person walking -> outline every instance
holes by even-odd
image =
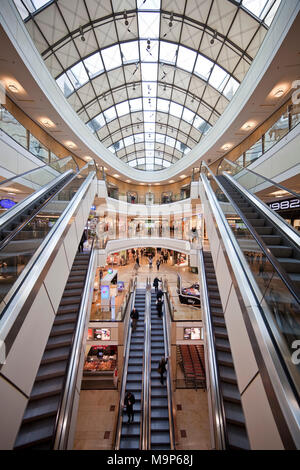
[[[159,271],[160,265],[160,261],[161,260],[157,259],[156,264],[157,267],[157,271]]]
[[[78,249],[79,253],[82,252],[83,252],[83,246],[86,240],[86,236],[85,231],[84,231],[81,238]]]
[[[156,303],[156,306],[159,319],[160,318],[162,318],[162,312],[163,302],[162,298],[159,298]]]
[[[163,291],[160,289],[158,289],[156,297],[158,301],[159,297],[161,300],[163,296]]]
[[[153,265],[152,257],[150,255],[149,260],[149,269],[152,269]]]
[[[135,397],[133,393],[129,391],[125,394],[124,405],[126,407],[126,411],[128,418],[128,424],[134,421],[134,411]]]
[[[157,278],[156,276],[153,282],[153,287],[155,288],[155,292],[159,291],[158,290],[159,280],[158,276]]]
[[[140,267],[139,258],[138,254],[137,253],[136,259],[136,263],[138,266],[139,267]]]
[[[168,357],[164,358],[166,357],[162,356],[160,361],[159,364],[158,368],[158,372],[160,375],[160,381],[163,386],[164,384],[164,374],[166,371],[166,366],[168,362]]]
[[[139,314],[138,310],[134,307],[132,311],[131,312],[130,316],[132,320],[132,332],[133,334],[136,330],[137,322],[139,318]]]

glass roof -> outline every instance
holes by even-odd
[[[216,122],[238,89],[261,45],[282,0],[180,0],[76,0],[70,4],[70,0],[14,0],[19,11],[35,44],[65,97],[94,135],[115,155],[133,167],[143,170],[158,170],[166,168],[186,155],[207,133]]]

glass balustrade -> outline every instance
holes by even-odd
[[[45,239],[81,186],[87,175],[85,168],[80,173],[71,180],[62,191],[61,191],[42,208],[35,217],[31,220],[18,232],[13,237],[0,251],[0,301],[2,301],[9,292],[18,278],[33,256],[34,254]]]
[[[262,308],[264,319],[267,324],[280,351],[284,363],[288,369],[293,381],[300,393],[300,365],[297,365],[292,361],[294,350],[295,341],[300,341],[300,308],[299,303],[269,259],[264,251],[238,214],[227,198],[221,187],[218,187],[218,190],[214,192],[219,204],[219,206],[227,220],[229,226],[244,256],[242,263],[248,265],[259,289],[261,294],[258,300]]]

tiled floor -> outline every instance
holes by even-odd
[[[80,395],[80,399],[74,446],[74,450],[108,450],[113,449],[113,444],[114,430],[118,408],[118,392],[111,390],[83,390]],[[176,424],[177,430],[176,449],[181,450],[205,450],[210,449],[210,440],[208,410],[207,395],[206,391],[200,390],[187,390],[178,389],[175,393],[175,408],[180,403],[182,410],[176,410]],[[110,411],[111,405],[115,405],[115,411]],[[182,437],[181,431],[185,431],[187,437]],[[109,433],[109,438],[105,440],[105,435]]]
[[[111,390],[81,390],[79,408],[74,446],[75,450],[99,450],[112,449],[118,406],[118,392]],[[175,393],[176,405],[180,403],[182,410],[176,412],[177,440],[176,449],[210,449],[210,443],[207,394],[202,390],[177,389]],[[190,272],[188,266],[173,266],[169,263],[161,265],[158,272],[154,260],[152,269],[149,268],[148,259],[143,256],[140,260],[140,267],[138,271],[138,287],[145,285],[147,277],[151,276],[151,283],[156,276],[167,279],[175,308],[175,319],[201,319],[201,310],[180,303],[176,292],[177,278],[177,273],[181,274],[184,288],[198,281],[198,276]],[[118,268],[118,279],[128,283],[130,279],[135,273],[133,260],[126,266]],[[116,410],[109,411],[114,405]]]

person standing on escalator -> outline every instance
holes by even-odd
[[[126,411],[128,418],[128,424],[134,421],[134,411],[135,397],[133,393],[129,391],[125,394],[124,405],[126,407]]]

